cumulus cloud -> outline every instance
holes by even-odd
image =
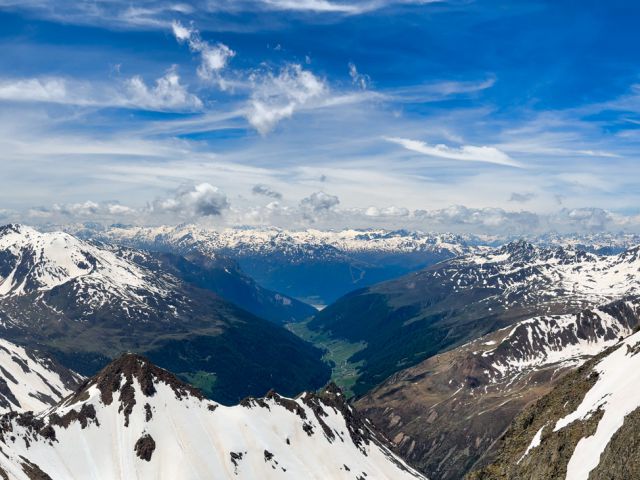
[[[333,210],[340,202],[339,198],[335,195],[331,195],[321,191],[313,193],[309,196],[302,199],[299,204],[300,211],[303,217],[308,220],[313,222],[319,217],[324,216]]]
[[[445,209],[429,210],[418,210],[413,213],[416,218],[441,227],[446,226],[452,229],[472,230],[478,228],[483,232],[492,231],[502,234],[505,230],[516,232],[530,232],[536,230],[540,223],[540,218],[536,213],[525,211],[506,211],[500,208],[469,208],[465,206],[456,205]]]
[[[82,203],[62,204],[54,204],[52,209],[54,212],[72,216],[89,216],[94,215],[99,212],[100,206],[98,203],[91,201],[87,201]]]
[[[368,217],[406,217],[410,215],[410,211],[406,208],[393,206],[381,208],[371,206],[364,210],[364,215]]]
[[[201,183],[196,185],[180,187],[171,197],[157,200],[152,204],[151,209],[153,213],[172,213],[181,215],[201,217],[218,216],[230,206],[227,196],[216,187],[208,183]]]
[[[249,103],[247,114],[248,121],[260,134],[264,135],[270,131],[282,120],[291,117],[295,111],[311,101],[323,95],[328,91],[328,87],[323,79],[319,78],[309,71],[303,69],[301,65],[295,64],[289,64],[282,68],[277,75],[270,71],[265,73],[253,73],[250,79],[253,86],[253,90]]]
[[[560,225],[576,230],[583,230],[597,232],[605,231],[613,225],[618,226],[625,222],[622,218],[618,218],[610,212],[600,208],[577,208],[573,209],[563,209],[551,217],[554,224]]]
[[[256,195],[260,195],[276,199],[282,199],[282,194],[268,186],[263,184],[256,184],[252,189],[252,193]]]
[[[197,72],[202,79],[216,82],[223,91],[227,88],[227,84],[221,73],[227,66],[229,62],[237,53],[223,43],[212,44],[202,39],[197,29],[185,26],[175,20],[172,24],[172,30],[178,42],[188,44],[190,50],[199,54],[201,62]]]
[[[328,210],[338,205],[340,202],[338,197],[334,195],[331,195],[321,191],[313,193],[309,196],[301,200],[300,205],[303,208],[317,212],[324,211]]]
[[[521,167],[523,166],[511,158],[504,152],[494,147],[465,145],[458,148],[454,148],[443,144],[431,145],[425,142],[403,138],[393,137],[389,137],[384,140],[400,145],[408,150],[430,156],[454,160],[476,162],[482,162],[514,167]]]
[[[199,110],[202,106],[202,101],[195,95],[188,92],[186,87],[180,83],[180,78],[174,66],[168,70],[164,76],[158,79],[153,87],[149,87],[140,76],[135,76],[127,80],[126,84],[129,95],[128,98],[132,105],[151,110],[178,110],[182,109],[191,110]]]
[[[31,208],[26,214],[31,218],[53,221],[83,221],[81,220],[112,221],[124,217],[129,217],[139,213],[136,209],[116,202],[97,202],[89,200],[83,202],[69,203],[56,203],[51,206],[42,206]]]
[[[123,215],[132,215],[138,212],[134,209],[125,205],[117,204],[107,204],[106,208],[109,214],[118,216]]]

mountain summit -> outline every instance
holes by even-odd
[[[272,392],[264,398],[248,398],[236,406],[226,407],[205,399],[198,391],[138,355],[124,354],[82,385],[74,394],[37,417],[30,413],[0,416],[0,475],[18,479],[46,478],[167,479],[360,479],[365,478],[424,479],[391,452],[385,442],[345,402],[340,391],[331,386],[320,394],[305,394],[295,399],[282,397]]]

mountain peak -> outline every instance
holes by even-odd
[[[23,225],[19,224],[6,224],[0,226],[0,236],[10,232],[17,233],[19,233],[24,227]]]
[[[7,415],[0,426],[0,446],[3,452],[2,468],[12,472],[43,472],[38,478],[80,478],[96,471],[106,478],[120,479],[153,478],[180,478],[185,476],[185,465],[191,478],[235,478],[242,480],[261,478],[272,480],[291,478],[371,478],[420,479],[425,478],[401,460],[360,420],[355,414],[348,416],[341,410],[312,394],[293,399],[271,394],[271,398],[256,400],[248,404],[227,407],[193,396],[199,393],[139,355],[127,353],[112,362],[97,375],[81,387],[73,397],[38,416],[30,412]],[[336,388],[331,386],[326,390],[337,394]],[[33,478],[28,473],[15,478]],[[176,396],[166,389],[166,385],[171,386]]]
[[[0,295],[22,295],[34,292],[48,291],[72,281],[83,278],[109,286],[114,290],[122,290],[142,286],[144,276],[142,270],[126,260],[117,256],[110,249],[97,246],[63,232],[40,232],[30,227],[14,224],[1,227],[0,234]]]
[[[531,243],[523,239],[519,239],[506,244],[500,249],[502,252],[510,254],[512,256],[525,257],[530,258],[538,249]]]
[[[144,356],[133,353],[124,353],[105,367],[95,376],[86,382],[73,398],[80,398],[85,396],[88,389],[94,386],[100,391],[102,403],[109,406],[113,400],[113,393],[120,391],[120,399],[134,392],[131,391],[134,381],[138,384],[143,395],[147,397],[153,396],[157,391],[156,387],[160,382],[171,388],[178,399],[191,396],[203,400],[203,395],[199,390],[180,380],[168,371],[154,365]]]

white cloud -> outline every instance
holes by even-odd
[[[114,215],[132,215],[138,212],[134,209],[125,205],[117,204],[107,204],[106,208],[109,214]]]
[[[87,25],[115,28],[124,28],[140,30],[165,29],[176,15],[192,15],[203,17],[207,14],[225,12],[236,14],[243,12],[258,12],[272,10],[298,12],[302,14],[357,15],[397,5],[423,5],[443,0],[220,0],[199,2],[149,1],[132,2],[123,0],[96,1],[92,0],[79,0],[63,3],[39,0],[0,0],[0,7],[9,11],[26,11],[35,16],[64,24]],[[229,27],[229,19],[225,19],[213,24]],[[231,24],[237,27],[244,17]]]
[[[30,208],[26,214],[31,218],[62,222],[91,220],[92,221],[114,221],[126,216],[126,218],[139,213],[136,209],[114,202],[95,202],[87,199],[87,201],[74,203],[54,204],[50,207],[43,206]],[[14,213],[13,217],[20,218],[20,215]]]
[[[19,102],[41,102],[58,103],[89,104],[93,102],[89,99],[83,98],[85,96],[79,94],[77,88],[71,89],[68,88],[68,81],[62,78],[52,77],[47,78],[6,79],[0,80],[0,100]]]
[[[404,103],[423,103],[436,102],[453,97],[469,97],[491,88],[495,85],[496,79],[493,75],[482,80],[472,81],[441,81],[430,83],[399,87],[388,89],[384,91],[384,96],[392,101]]]
[[[348,63],[349,70],[349,74],[351,78],[354,85],[363,90],[365,90],[370,86],[371,80],[369,76],[360,73],[357,69],[356,65],[353,63]]]
[[[264,135],[273,129],[279,121],[291,117],[296,110],[311,101],[320,97],[328,91],[328,87],[323,79],[319,78],[309,71],[303,69],[301,65],[295,64],[289,64],[281,69],[277,76],[270,72],[263,74],[253,74],[251,78],[253,89],[247,114],[247,118],[251,125],[260,133]]]
[[[46,103],[93,107],[114,107],[140,109],[155,111],[188,111],[199,110],[202,106],[201,100],[195,95],[189,93],[186,87],[181,84],[176,70],[173,66],[161,77],[156,80],[154,86],[149,87],[140,76],[134,76],[120,83],[109,84],[54,77],[15,79],[0,80],[0,100],[15,102]]]
[[[307,11],[331,13],[345,13],[350,14],[361,13],[365,10],[370,9],[369,4],[363,5],[348,3],[342,3],[332,2],[325,0],[261,0],[264,4],[275,9],[299,11]]]
[[[101,206],[97,203],[92,201],[87,201],[82,203],[66,204],[54,204],[52,210],[56,213],[60,213],[64,215],[77,216],[82,216],[84,217],[94,215],[99,212]]]
[[[172,24],[172,30],[176,38],[179,42],[188,41],[191,37],[192,33],[192,29],[184,26],[179,22],[174,21]]]
[[[444,209],[432,210],[416,210],[413,215],[418,219],[440,228],[445,225],[447,229],[459,230],[479,231],[501,233],[509,232],[518,233],[535,231],[541,222],[538,214],[526,211],[509,211],[499,208],[469,208],[465,206],[456,205]]]
[[[181,84],[175,66],[168,70],[164,76],[158,79],[153,87],[149,87],[140,76],[135,76],[126,81],[128,95],[127,101],[137,108],[143,108],[151,110],[199,110],[202,106],[202,101],[195,95],[189,93],[186,88]]]
[[[551,221],[557,225],[561,225],[566,229],[576,229],[584,231],[593,231],[597,232],[604,231],[613,226],[619,226],[627,222],[622,218],[617,217],[609,211],[599,208],[578,208],[574,209],[563,209],[559,212],[551,216]]]
[[[321,191],[313,193],[309,196],[302,199],[299,204],[300,211],[303,217],[309,221],[314,222],[320,217],[324,216],[331,212],[339,205],[340,201],[337,196],[328,194],[324,192]]]
[[[199,32],[195,29],[183,26],[180,22],[173,21],[172,28],[175,38],[181,43],[185,42],[189,45],[190,50],[199,54],[201,59],[197,72],[202,79],[209,81],[215,81],[223,91],[227,88],[227,84],[221,73],[227,66],[229,62],[237,53],[223,43],[219,43],[212,45],[201,38]]]
[[[156,200],[151,206],[152,213],[169,213],[199,217],[217,216],[221,215],[223,211],[229,208],[229,203],[226,195],[217,188],[208,183],[202,183],[192,186],[185,186],[178,189],[173,196],[167,198]]]
[[[398,144],[408,150],[434,157],[463,161],[482,162],[515,167],[521,167],[523,166],[511,158],[504,152],[494,147],[484,146],[475,146],[465,145],[458,148],[453,148],[443,144],[431,145],[421,141],[395,137],[385,138],[389,142]]]
[[[440,0],[366,0],[346,1],[312,0],[258,0],[264,5],[274,9],[306,12],[325,13],[333,13],[353,15],[360,14],[380,9],[397,4],[411,4],[420,5],[432,3]]]
[[[393,206],[381,208],[372,206],[364,209],[364,215],[368,217],[406,217],[410,215],[410,210],[406,208]]]

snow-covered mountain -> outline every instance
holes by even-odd
[[[548,391],[568,373],[586,361],[629,336],[640,324],[640,297],[635,296],[571,314],[533,317],[470,342],[453,350],[437,355],[392,376],[357,402],[357,407],[389,438],[394,440],[396,451],[423,471],[431,478],[457,480],[478,462],[492,454],[491,447],[522,408]],[[428,429],[423,422],[415,422],[416,418],[425,419]]]
[[[444,350],[456,347],[493,331],[536,317],[569,315],[626,297],[640,294],[640,247],[635,247],[616,255],[600,255],[566,247],[539,247],[523,241],[516,241],[492,250],[463,255],[391,281],[381,283],[346,296],[317,314],[307,326],[312,330],[353,345],[367,345],[348,360],[358,365],[359,377],[354,391],[360,395],[402,368],[410,366]]]
[[[328,367],[321,362],[321,352],[274,323],[258,317],[219,296],[218,292],[245,304],[250,309],[267,312],[286,321],[292,321],[290,312],[301,310],[298,302],[285,296],[264,290],[220,258],[221,264],[167,254],[155,254],[119,246],[91,243],[61,232],[42,233],[24,226],[10,225],[0,228],[0,335],[19,344],[40,349],[56,358],[67,367],[86,375],[94,373],[110,359],[124,351],[144,352],[157,362],[196,382],[219,400],[231,402],[250,394],[259,395],[274,387],[286,394],[295,394],[304,389],[320,387],[328,378]],[[311,307],[303,305],[302,311],[313,312]]]
[[[640,391],[637,387],[640,380],[640,333],[635,333],[565,377],[557,384],[551,392],[537,401],[518,416],[501,440],[493,463],[474,473],[470,478],[477,479],[543,478],[564,478],[568,480],[609,479],[626,479],[637,478],[640,467],[639,455],[640,451],[637,434],[640,421]]]
[[[54,478],[123,479],[303,479],[418,479],[423,477],[390,452],[385,442],[345,401],[340,391],[330,386],[319,394],[306,393],[295,399],[285,398],[273,392],[264,398],[246,399],[239,405],[226,407],[205,399],[199,392],[141,357],[128,353],[112,363],[93,378],[85,382],[75,394],[40,414],[11,414],[0,417],[0,474],[12,479]]]
[[[81,236],[96,237],[114,242],[162,246],[180,250],[191,250],[195,248],[202,253],[213,255],[220,252],[234,252],[238,255],[280,253],[291,256],[296,256],[302,253],[309,255],[338,255],[345,252],[362,252],[367,251],[403,253],[422,251],[446,251],[458,254],[469,251],[469,244],[474,245],[481,242],[480,237],[404,231],[372,230],[347,230],[337,231],[310,229],[298,231],[273,228],[256,229],[230,228],[216,230],[192,224],[175,226],[145,227],[133,226],[113,226],[105,228],[96,227],[70,226],[68,228]]]
[[[223,258],[213,259],[190,255],[188,259],[169,255],[156,255],[105,244],[96,245],[62,232],[41,233],[31,228],[19,225],[0,226],[0,297],[25,295],[36,291],[45,293],[66,284],[72,284],[80,301],[88,302],[90,308],[97,309],[108,303],[121,303],[125,316],[146,319],[162,297],[166,297],[180,280],[188,280],[202,288],[209,289],[256,315],[279,322],[298,321],[314,313],[313,309],[285,295],[265,290],[241,272],[233,262]],[[178,305],[169,305],[168,308],[177,309]]]
[[[599,233],[581,234],[565,234],[549,233],[537,236],[531,239],[532,243],[543,246],[570,247],[605,255],[617,254],[635,246],[640,245],[640,235],[628,233],[597,232]]]
[[[553,298],[570,296],[577,302],[599,303],[639,291],[640,283],[640,247],[634,247],[616,255],[599,255],[572,248],[558,247],[552,248],[538,247],[524,241],[516,241],[489,252],[483,252],[454,259],[435,276],[446,278],[455,292],[479,287],[499,290],[506,305],[513,303],[516,298],[520,302],[547,302]]]
[[[326,305],[352,290],[395,277],[457,255],[471,251],[491,240],[479,237],[402,231],[367,230],[324,231],[311,229],[302,231],[275,229],[225,229],[219,231],[195,225],[150,227],[114,226],[105,228],[94,225],[84,226],[65,226],[68,231],[83,238],[89,238],[141,248],[185,254],[195,252],[209,257],[224,256],[234,259],[247,274],[266,287],[317,305]]]
[[[34,351],[19,346],[0,338],[0,413],[12,411],[41,411],[54,405],[73,392],[82,380],[81,376],[63,367],[53,360]]]
[[[142,289],[161,295],[167,294],[166,289],[147,271],[140,268],[131,262],[119,257],[112,251],[94,246],[63,232],[41,233],[31,228],[19,225],[8,225],[0,229],[0,296],[18,296],[33,292],[47,292],[69,282],[75,282],[78,289],[87,293],[87,299],[94,305],[99,306],[116,297],[133,307],[140,304],[144,301],[137,292]]]

